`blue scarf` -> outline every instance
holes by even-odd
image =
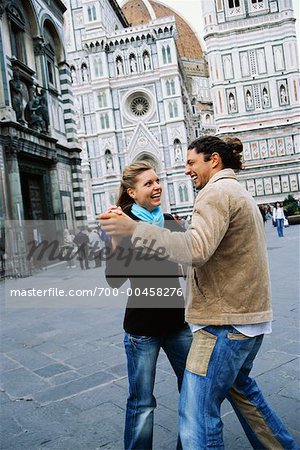
[[[135,203],[134,202],[131,208],[131,212],[136,216],[143,221],[153,224],[160,227],[164,227],[164,216],[162,210],[160,206],[157,207],[151,212],[140,206]]]

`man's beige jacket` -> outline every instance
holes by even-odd
[[[239,183],[233,170],[223,169],[214,175],[196,197],[190,228],[184,233],[174,232],[139,222],[132,239],[135,246],[156,250],[163,247],[169,259],[181,263],[189,264],[186,293],[186,320],[191,323],[207,325],[244,324],[251,324],[264,322],[272,320],[270,281],[264,227],[260,212],[253,199]]]

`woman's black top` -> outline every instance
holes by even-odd
[[[123,325],[125,331],[133,335],[154,336],[168,335],[179,331],[186,326],[184,318],[184,300],[179,282],[179,275],[178,265],[160,256],[149,253],[145,255],[144,250],[133,248],[130,238],[124,238],[116,250],[106,261],[106,278],[109,285],[113,288],[120,288],[129,278],[132,290],[128,298]],[[172,231],[184,231],[176,222],[170,214],[164,214],[165,222],[165,227]],[[140,220],[129,210],[126,214],[135,220]],[[151,243],[151,235],[149,238]]]

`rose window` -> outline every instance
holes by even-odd
[[[148,99],[144,97],[140,96],[139,97],[135,97],[131,102],[130,105],[130,109],[132,113],[136,116],[144,116],[149,110],[150,105]]]

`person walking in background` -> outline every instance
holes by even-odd
[[[206,136],[192,142],[187,149],[186,175],[190,176],[199,192],[196,198],[190,228],[184,233],[173,232],[148,224],[135,222],[124,215],[123,220],[113,217],[120,212],[102,214],[101,224],[111,236],[132,236],[131,241],[136,248],[147,249],[155,253],[162,249],[170,261],[192,263],[188,272],[186,296],[186,319],[192,326],[193,342],[189,353],[180,396],[179,414],[180,418],[180,436],[184,450],[224,450],[223,429],[220,409],[225,397],[229,399],[253,448],[258,449],[282,449],[299,450],[297,444],[265,399],[254,378],[250,374],[256,356],[261,346],[264,335],[271,333],[272,312],[270,279],[265,235],[262,217],[253,198],[239,183],[235,172],[242,168],[242,144],[239,139],[231,138],[225,141],[215,136]]]
[[[78,257],[80,264],[80,266],[82,270],[87,269],[89,269],[89,259],[88,261],[89,253],[89,239],[88,235],[84,232],[86,228],[81,228],[79,232],[75,235],[74,242],[77,245],[78,249]]]
[[[76,268],[76,266],[74,262],[74,257],[73,253],[74,247],[74,235],[70,234],[69,230],[68,229],[64,229],[64,235],[63,233],[64,243],[64,257],[67,262],[67,268]]]
[[[283,209],[283,205],[281,202],[277,202],[273,210],[273,219],[276,223],[278,236],[280,237],[284,237],[283,232],[284,221],[285,217]]]
[[[101,248],[102,240],[98,229],[94,229],[90,231],[89,236],[89,245],[90,253],[95,263],[95,268],[100,267],[101,267]]]
[[[129,395],[127,400],[124,439],[125,450],[152,450],[154,412],[156,401],[153,394],[157,361],[160,350],[164,350],[177,378],[178,389],[181,389],[186,360],[192,340],[192,335],[189,327],[184,318],[184,301],[178,277],[178,264],[150,256],[142,260],[139,252],[134,250],[129,239],[118,240],[112,236],[111,245],[114,256],[106,259],[106,280],[112,288],[120,288],[129,278],[132,292],[129,296],[124,317],[124,342],[127,359],[129,390]],[[171,231],[184,232],[171,215],[163,213],[160,206],[162,189],[159,179],[152,166],[147,162],[140,161],[126,166],[123,173],[117,204],[136,222],[154,223],[160,231],[165,228]],[[127,265],[125,255],[132,255],[131,263]],[[122,251],[123,258],[118,258],[118,250]],[[178,440],[177,449],[181,449],[180,441]]]

